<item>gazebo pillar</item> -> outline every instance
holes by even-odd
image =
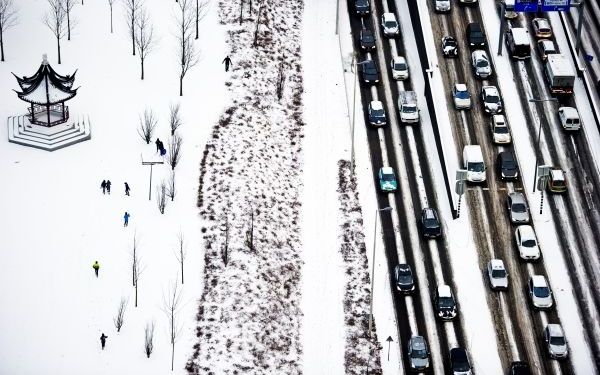
[[[51,123],[50,114],[50,104],[46,104],[47,114],[47,118],[48,120],[47,125],[49,128]]]

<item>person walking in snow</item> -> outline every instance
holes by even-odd
[[[125,212],[124,217],[124,227],[127,227],[128,225],[128,223],[130,215],[128,212]]]
[[[161,145],[163,145],[159,138],[157,138],[155,142],[157,150],[157,152],[161,152],[159,151],[161,150],[163,146]]]
[[[101,344],[102,348],[102,350],[104,350],[106,342],[106,340],[108,336],[106,336],[103,332],[102,335],[100,337]]]
[[[228,72],[231,62],[231,60],[229,56],[226,56],[222,63],[226,64],[225,65],[225,71]]]
[[[111,181],[109,180],[107,180],[106,183],[106,189],[108,193],[109,195],[110,193],[111,185]]]
[[[99,267],[99,264],[97,260],[93,263],[93,266],[92,266],[95,272],[96,277],[98,277],[100,265]]]
[[[125,195],[128,196],[130,195],[130,188],[127,182],[124,183],[125,189]]]
[[[103,194],[107,193],[106,192],[106,180],[103,180],[101,184],[101,187],[103,191]]]

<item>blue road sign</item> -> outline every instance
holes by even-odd
[[[561,11],[568,11],[569,9],[571,0],[542,0],[542,9],[540,9],[544,12]]]
[[[514,11],[517,12],[537,12],[538,8],[538,0],[515,0]]]

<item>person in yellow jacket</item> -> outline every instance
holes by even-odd
[[[92,266],[95,272],[96,277],[98,277],[99,270],[100,266],[98,262],[99,261],[95,261]]]

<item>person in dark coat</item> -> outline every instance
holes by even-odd
[[[231,60],[229,56],[226,56],[222,63],[226,64],[225,65],[225,71],[228,72],[231,62]]]
[[[103,194],[107,193],[106,192],[106,180],[103,180],[101,184],[101,187],[103,191]]]
[[[124,183],[125,189],[125,195],[128,196],[130,195],[130,188],[127,182]]]
[[[100,338],[102,349],[103,350],[104,350],[106,342],[106,340],[108,336],[106,336],[103,332]]]
[[[110,194],[111,188],[111,182],[112,181],[108,180],[106,182],[106,189],[108,193],[109,194]]]
[[[92,266],[95,272],[96,277],[98,277],[99,269],[100,267],[98,261],[96,260],[93,264],[93,266]]]
[[[128,225],[128,223],[130,215],[128,212],[125,212],[124,217],[124,226],[127,227]]]
[[[157,152],[161,152],[160,151],[162,147],[162,140],[161,142],[159,138],[157,138],[155,142],[157,150]]]

